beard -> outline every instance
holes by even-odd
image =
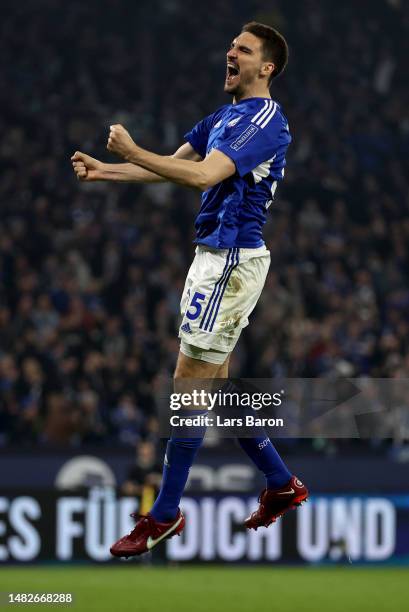
[[[233,84],[229,84],[225,82],[224,87],[224,92],[233,96],[242,94],[243,88],[241,79],[238,79],[238,82]]]
[[[247,75],[244,73],[240,73],[238,78],[233,83],[229,84],[225,80],[224,87],[224,92],[230,95],[235,96],[242,96],[245,92],[251,85],[254,80],[254,75]]]

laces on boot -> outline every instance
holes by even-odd
[[[133,535],[137,532],[148,530],[150,534],[157,538],[160,534],[160,533],[155,520],[150,514],[142,515],[137,514],[139,513],[131,513],[130,516],[132,518],[136,521],[136,525],[130,533],[129,535]]]

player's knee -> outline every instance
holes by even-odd
[[[186,378],[192,378],[193,374],[191,370],[188,365],[180,360],[178,360],[174,373],[174,377],[173,375],[174,380],[178,380]]]

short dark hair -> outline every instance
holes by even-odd
[[[287,65],[289,52],[287,43],[283,35],[279,33],[276,29],[270,26],[253,21],[246,24],[242,27],[242,32],[248,32],[262,40],[264,59],[271,61],[275,64],[275,68],[272,74],[270,75],[268,83],[270,86],[271,80],[281,74]]]

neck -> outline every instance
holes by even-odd
[[[265,98],[271,98],[270,90],[264,87],[259,87],[255,86],[249,88],[242,92],[238,92],[234,94],[233,99],[233,105],[245,99],[252,98],[258,98],[256,97]]]

